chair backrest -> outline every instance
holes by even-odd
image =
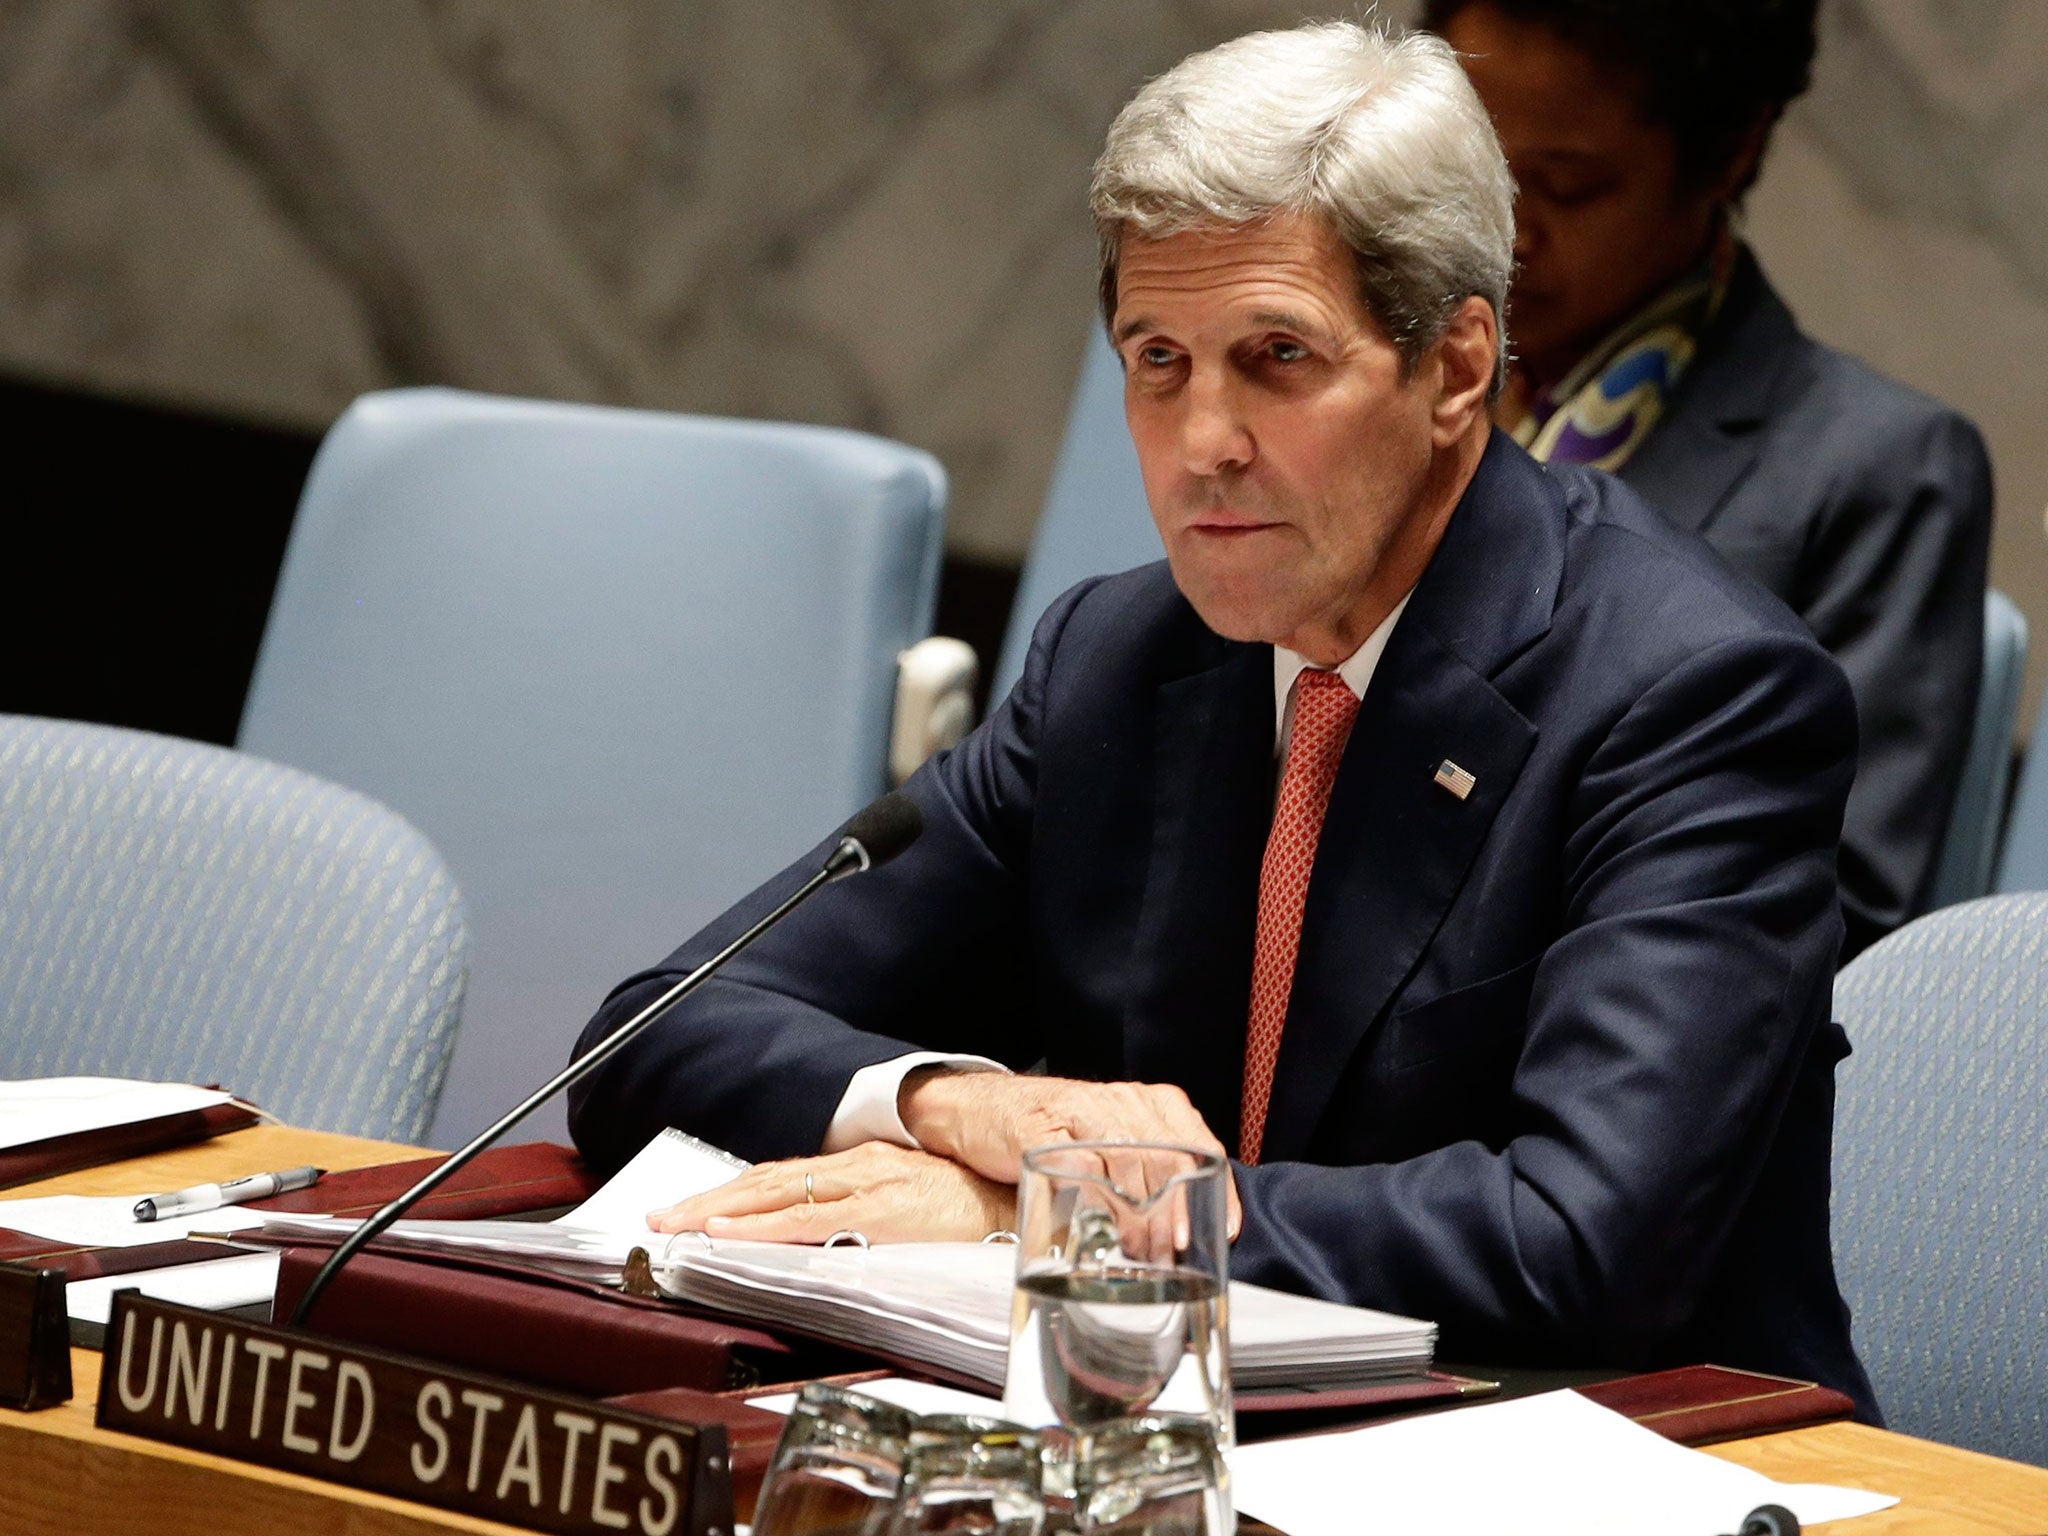
[[[2003,892],[2048,890],[2048,703],[2044,703],[2037,716],[2020,768],[2019,781],[2013,795],[1998,866],[1996,889]]]
[[[1056,466],[1008,622],[1005,640],[992,677],[992,702],[1004,698],[1021,673],[1036,622],[1057,596],[1087,577],[1120,572],[1165,558],[1164,548],[1151,516],[1124,412],[1124,379],[1121,364],[1099,324],[1093,326]]]
[[[1943,909],[1907,925],[1861,954],[1836,978],[1835,1007],[1855,1049],[1839,1075],[1833,1222],[1839,1275],[1852,1308],[1858,1344],[1892,1428],[2048,1466],[2048,1049],[2048,892],[1990,897]]]
[[[1992,589],[1985,594],[1983,659],[1978,700],[1969,743],[1929,905],[1933,909],[1982,896],[1992,891],[2012,766],[2014,729],[2018,714],[2029,639],[2028,622],[2006,595]]]
[[[473,933],[471,990],[433,1140],[449,1145],[481,1128],[565,1063],[578,1030],[615,983],[653,962],[884,788],[897,653],[928,633],[942,547],[944,475],[929,455],[861,433],[420,389],[364,396],[327,435],[302,498],[242,723],[241,746],[356,785],[403,811],[431,836],[463,879]],[[559,1104],[536,1115],[520,1134],[562,1136]]]
[[[235,751],[141,732],[20,716],[0,716],[0,1077],[109,1076],[220,1084],[295,1125],[414,1143],[428,1132],[456,1033],[466,971],[467,932],[456,884],[434,847],[401,817],[358,792]]]

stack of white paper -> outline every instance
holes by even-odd
[[[622,1243],[610,1235],[544,1223],[481,1219],[477,1220],[402,1220],[375,1240],[379,1246],[460,1257],[500,1257],[578,1278],[617,1283],[633,1243]],[[280,1242],[307,1236],[323,1242],[335,1242],[359,1224],[356,1219],[313,1214],[264,1212],[253,1235]]]
[[[712,1249],[676,1244],[671,1259],[655,1266],[655,1279],[666,1293],[711,1309],[787,1324],[821,1337],[1000,1385],[1005,1372],[1015,1250],[962,1242],[831,1248],[721,1241]]]
[[[647,1226],[646,1214],[725,1183],[750,1165],[679,1131],[669,1130],[649,1143],[626,1167],[581,1205],[550,1223],[510,1220],[401,1220],[377,1240],[380,1244],[459,1256],[499,1256],[582,1278],[617,1283],[632,1247],[642,1247],[657,1255],[670,1239]],[[263,1234],[281,1239],[304,1235],[332,1241],[356,1226],[356,1220],[311,1214],[260,1212]]]
[[[106,1078],[72,1077],[0,1082],[0,1151],[55,1138],[107,1129],[203,1109],[230,1101],[230,1093],[191,1086]]]
[[[153,1299],[210,1310],[221,1310],[270,1302],[276,1290],[280,1256],[276,1254],[238,1254],[230,1257],[171,1267],[70,1281],[65,1291],[69,1318],[104,1325],[109,1321],[113,1296],[122,1289],[135,1289]]]
[[[0,1201],[0,1228],[26,1233],[83,1248],[115,1248],[154,1245],[185,1239],[193,1232],[224,1232],[259,1227],[262,1214],[233,1206],[149,1222],[136,1221],[133,1210],[141,1194],[165,1193],[155,1189],[116,1196],[46,1196]]]
[[[722,1241],[710,1246],[676,1244],[668,1261],[655,1266],[656,1281],[669,1293],[703,1306],[747,1316],[783,1319],[820,1336],[956,1372],[996,1386],[1004,1382],[1015,1272],[1014,1248],[968,1243],[925,1243],[830,1249]],[[1419,1369],[1427,1364],[1434,1344],[1432,1324],[1233,1282],[1230,1291],[1230,1358],[1233,1381],[1241,1389],[1345,1386]]]
[[[1559,1392],[1337,1433],[1240,1446],[1229,1455],[1237,1508],[1292,1536],[1353,1536],[1359,1532],[1427,1531],[1437,1536],[1716,1536],[1737,1530],[1749,1511],[1768,1502],[1783,1505],[1807,1525],[1864,1515],[1898,1502],[1888,1495],[1825,1486],[1778,1484],[1760,1473],[1678,1445],[1574,1392]]]
[[[1427,1367],[1433,1355],[1436,1331],[1434,1323],[1235,1282],[1231,1285],[1230,1340],[1234,1384],[1242,1390],[1277,1389],[1327,1390]]]
[[[0,1082],[0,1151],[200,1111],[232,1100],[227,1092],[187,1085],[86,1076]],[[84,1248],[138,1247],[181,1240],[194,1230],[220,1231],[257,1225],[258,1216],[232,1209],[149,1223],[136,1222],[132,1211],[140,1195],[164,1192],[159,1188],[137,1189],[134,1193],[111,1197],[47,1196],[0,1201],[0,1227]],[[267,1301],[275,1289],[276,1256],[250,1255],[71,1282],[65,1293],[70,1317],[104,1323],[114,1289],[133,1288],[170,1300],[224,1307]]]
[[[676,1131],[655,1140],[588,1202],[550,1224],[497,1221],[405,1221],[379,1241],[444,1253],[501,1256],[591,1278],[616,1281],[633,1246],[649,1250],[658,1284],[681,1300],[748,1318],[785,1323],[815,1335],[1000,1385],[1005,1375],[1016,1250],[965,1242],[830,1248],[670,1236],[647,1228],[645,1213],[724,1183],[747,1165]],[[1330,1389],[1407,1373],[1428,1365],[1436,1331],[1429,1323],[1234,1283],[1230,1292],[1230,1367],[1238,1388]],[[345,1232],[354,1223],[327,1217],[266,1215],[265,1234]]]
[[[1006,1415],[1002,1400],[924,1381],[901,1377],[886,1377],[860,1381],[855,1389],[862,1395],[890,1403],[916,1415],[956,1414],[1001,1419]],[[749,1406],[784,1415],[791,1413],[797,1401],[798,1393],[791,1390],[747,1399]]]

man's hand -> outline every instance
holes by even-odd
[[[906,1127],[925,1149],[966,1166],[986,1179],[1014,1185],[1021,1177],[1021,1155],[1032,1148],[1065,1141],[1123,1140],[1166,1143],[1227,1156],[1226,1150],[1179,1087],[1168,1085],[1113,1083],[982,1072],[959,1072],[937,1067],[911,1071],[899,1093],[899,1112]],[[1234,1241],[1243,1219],[1233,1179],[1226,1167],[1228,1236]],[[1124,1187],[1136,1191],[1151,1181],[1141,1173]]]
[[[658,1232],[702,1231],[711,1236],[817,1244],[841,1230],[859,1231],[872,1242],[971,1240],[1014,1226],[1014,1189],[939,1156],[882,1142],[867,1142],[835,1154],[758,1165],[723,1186],[648,1216],[649,1225]]]

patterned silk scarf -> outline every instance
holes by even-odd
[[[1563,379],[1539,397],[1510,434],[1539,461],[1586,464],[1608,471],[1619,471],[1660,419],[1666,402],[1697,352],[1698,341],[1719,312],[1734,265],[1737,244],[1725,225],[1705,262],[1620,324]]]

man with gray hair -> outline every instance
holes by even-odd
[[[1833,1065],[1847,1049],[1828,1012],[1841,929],[1832,863],[1856,742],[1844,679],[1794,617],[1600,474],[1539,467],[1489,424],[1512,239],[1511,185],[1486,117],[1444,45],[1341,23],[1250,36],[1190,59],[1143,90],[1117,119],[1095,177],[1105,317],[1127,373],[1127,414],[1168,563],[1081,584],[1046,612],[1020,683],[980,729],[910,782],[927,830],[893,865],[823,892],[587,1083],[571,1104],[578,1144],[607,1168],[674,1123],[763,1163],[745,1177],[662,1215],[666,1228],[812,1242],[849,1227],[877,1240],[971,1236],[1007,1225],[1022,1151],[1061,1139],[1163,1139],[1231,1154],[1236,1277],[1434,1319],[1451,1358],[1636,1368],[1706,1359],[1822,1380],[1874,1410],[1833,1276],[1826,1232]],[[775,903],[807,861],[616,991],[584,1033],[589,1046]]]

